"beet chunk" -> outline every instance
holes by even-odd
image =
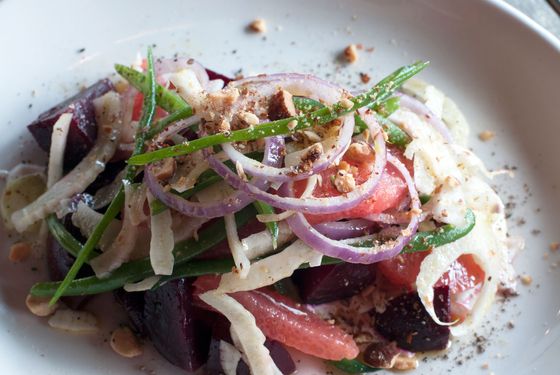
[[[292,277],[293,281],[300,291],[300,295],[303,301],[308,304],[319,304],[350,297],[357,294],[374,281],[375,274],[374,267],[368,265],[345,263],[316,267],[295,271]]]
[[[144,310],[144,324],[149,337],[157,350],[171,363],[188,371],[195,371],[206,362],[210,340],[210,328],[199,318],[200,311],[193,305],[192,296],[192,281],[185,279],[180,279],[167,283],[153,291],[146,292]]]
[[[417,293],[411,292],[399,296],[389,301],[385,312],[376,315],[375,320],[375,324],[378,331],[389,340],[395,341],[400,348],[415,352],[420,352],[434,350],[441,350],[447,347],[450,331],[448,326],[441,326],[434,322],[424,308]],[[443,322],[450,322],[450,295],[448,286],[443,286],[435,288],[434,307],[438,318]]]
[[[219,314],[208,312],[209,315],[205,318],[212,320],[212,336],[206,369],[208,375],[216,375],[223,374],[223,370],[220,364],[219,344],[221,340],[233,344],[230,334],[230,322],[223,316]],[[296,368],[291,356],[284,346],[279,342],[267,339],[265,345],[269,351],[272,359],[280,371],[285,375],[289,375],[295,372]],[[238,364],[236,371],[236,375],[250,375],[250,371],[248,366],[242,359]]]
[[[127,292],[123,289],[119,289],[112,292],[116,300],[123,308],[127,314],[132,328],[139,336],[144,337],[146,336],[146,329],[144,323],[144,318],[145,292]]]
[[[95,142],[97,134],[97,127],[93,102],[95,98],[99,97],[113,89],[113,84],[107,79],[99,81],[85,90],[81,92],[43,113],[32,123],[28,127],[35,140],[44,151],[49,152],[50,148],[52,129],[55,123],[63,113],[73,113],[72,120],[70,126],[65,154],[64,164],[66,168],[71,168],[77,164],[87,153],[91,148]]]

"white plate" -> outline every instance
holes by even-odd
[[[376,79],[405,63],[420,59],[430,59],[432,64],[422,77],[435,84],[456,100],[472,125],[474,135],[486,128],[497,132],[496,140],[483,144],[472,135],[472,145],[491,167],[514,166],[518,167],[515,179],[502,178],[498,184],[505,200],[511,193],[517,203],[512,220],[511,233],[525,235],[527,248],[516,261],[517,270],[533,276],[533,285],[520,287],[521,296],[489,315],[494,331],[485,334],[489,341],[484,354],[476,354],[476,348],[454,345],[463,355],[451,354],[447,361],[433,360],[420,364],[418,374],[441,373],[449,369],[458,373],[547,374],[558,373],[560,345],[560,292],[560,273],[553,265],[560,256],[552,253],[544,260],[550,242],[560,240],[558,226],[560,171],[557,154],[560,131],[560,42],[526,17],[499,1],[396,0],[392,1],[329,0],[309,2],[299,0],[269,1],[92,1],[28,1],[2,0],[0,4],[1,83],[0,146],[3,156],[0,167],[11,167],[34,146],[24,127],[40,113],[76,91],[81,84],[90,83],[110,72],[113,62],[129,63],[150,44],[156,44],[155,54],[169,56],[176,52],[193,57],[212,68],[231,75],[242,67],[244,74],[283,71],[311,72],[341,83],[364,87],[359,81],[358,72],[366,72]],[[26,313],[23,301],[27,288],[38,278],[29,270],[32,264],[10,265],[3,250],[0,262],[0,372],[14,374],[139,374],[141,365],[160,374],[181,373],[150,352],[134,362],[113,354],[101,337],[70,336],[50,329],[45,322]],[[358,64],[343,68],[335,62],[337,54],[349,43],[361,43],[376,50],[372,53],[361,52]],[[243,27],[257,16],[266,18],[269,30],[265,36],[247,34]],[[107,331],[115,326],[103,319],[103,329]],[[515,329],[505,329],[508,320],[514,321]],[[527,221],[523,227],[515,224],[520,217]],[[3,249],[11,242],[2,235]],[[531,230],[541,230],[537,236]]]

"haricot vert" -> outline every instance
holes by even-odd
[[[349,106],[342,102],[316,110],[310,113],[305,113],[300,115],[266,123],[256,126],[233,131],[227,134],[223,133],[214,134],[181,144],[164,148],[143,154],[133,156],[127,161],[131,165],[144,165],[168,158],[189,154],[196,151],[226,143],[232,142],[249,141],[276,135],[284,135],[319,124],[324,124],[332,121],[337,118],[353,112],[363,107],[379,104],[390,97],[404,82],[421,71],[427,66],[429,62],[418,62],[400,68],[381,81],[370,90],[360,95],[349,99],[353,105]]]

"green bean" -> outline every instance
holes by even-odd
[[[465,216],[466,225],[462,227],[458,227],[448,224],[436,229],[432,231],[421,232],[417,232],[413,238],[403,250],[402,253],[411,253],[429,250],[430,248],[442,246],[455,241],[465,236],[474,228],[476,221],[475,215],[469,208]]]
[[[151,139],[161,132],[169,125],[175,122],[192,116],[192,110],[189,106],[184,108],[176,111],[159,120],[147,131],[146,138]]]
[[[369,91],[350,99],[351,105],[345,100],[309,113],[300,115],[230,132],[214,134],[188,142],[131,157],[128,162],[133,165],[143,165],[167,158],[188,154],[198,150],[229,142],[248,141],[275,135],[287,134],[318,124],[324,124],[344,115],[351,113],[362,107],[380,103],[392,95],[394,91],[407,80],[422,70],[427,66],[428,62],[418,62],[414,64],[402,67],[381,81]]]
[[[83,244],[76,239],[65,227],[58,218],[54,214],[50,214],[46,220],[48,228],[51,234],[54,238],[62,247],[62,248],[75,257],[77,257],[80,251],[83,246]],[[99,255],[99,253],[92,251],[86,260],[86,262],[92,258]]]
[[[192,116],[192,109],[179,95],[174,92],[169,90],[158,84],[156,86],[156,99],[157,105],[169,113],[174,113],[183,110],[189,109],[190,113],[187,117]],[[150,84],[148,75],[144,74],[124,65],[116,64],[114,69],[124,78],[138,90],[145,95],[149,92]]]
[[[111,202],[99,223],[95,227],[93,231],[79,252],[74,262],[49,303],[53,306],[64,293],[65,289],[70,285],[77,275],[83,264],[90,258],[91,254],[108,226],[121,210],[124,203],[124,185],[121,185],[118,192]],[[151,49],[148,49],[148,70],[147,77],[148,93],[144,95],[143,112],[140,120],[138,126],[133,154],[138,154],[143,151],[146,138],[146,133],[144,129],[151,124],[155,113],[156,102],[155,87],[156,87],[152,53]],[[125,183],[132,183],[136,174],[137,166],[128,165],[125,176]]]
[[[273,221],[265,223],[265,225],[271,234],[272,240],[273,249],[277,248],[279,229],[278,222]],[[266,203],[257,200],[252,203],[259,215],[260,214],[275,214],[275,211],[273,207]]]
[[[376,106],[372,107],[373,110],[378,113],[382,116],[386,118],[387,118],[397,110],[400,108],[400,99],[398,96],[394,96]]]
[[[383,128],[387,135],[389,143],[399,146],[404,147],[410,140],[406,133],[400,129],[397,125],[377,114],[376,113],[376,118]],[[325,107],[322,103],[313,99],[301,97],[294,97],[293,99],[295,107],[301,111],[309,111]],[[361,133],[369,127],[367,125],[360,116],[356,114],[354,117],[355,121],[355,126],[354,133],[357,134]],[[388,100],[394,99],[392,97]]]
[[[223,180],[221,177],[214,173],[214,174],[206,178],[201,178],[199,182],[192,188],[177,194],[185,199],[187,199],[191,197],[198,192],[203,190]],[[152,201],[150,206],[152,215],[156,215],[164,211],[168,208],[164,203],[158,200]]]
[[[421,204],[423,205],[427,203],[428,203],[431,198],[431,195],[425,194],[420,194],[419,197]]]
[[[339,361],[326,361],[331,365],[349,374],[363,374],[373,372],[380,371],[381,369],[371,367],[360,362],[360,361],[353,359],[354,360],[344,359]]]
[[[223,273],[231,271],[234,262],[214,261],[188,261],[223,241],[226,237],[224,221],[220,218],[199,233],[198,240],[189,239],[176,244],[173,251],[175,260],[175,264],[173,272],[174,278],[193,276],[212,273]],[[107,277],[102,279],[92,276],[71,281],[64,290],[62,295],[69,296],[97,294],[117,289],[128,283],[136,282],[154,275],[149,257],[125,263]],[[42,282],[34,285],[29,293],[33,295],[46,297],[54,295],[60,286],[62,282]],[[256,214],[253,207],[249,206],[235,214],[237,226],[242,227]]]
[[[406,146],[411,140],[409,136],[398,126],[388,119],[376,113],[375,115],[376,119],[386,132],[388,136],[388,142],[397,146],[402,147]]]
[[[233,259],[200,261],[188,261],[223,240],[225,236],[223,221],[221,220],[204,230],[199,237],[199,241],[188,240],[176,245],[174,250],[175,258],[175,265],[172,275],[164,277],[160,282],[168,281],[179,278],[199,276],[209,274],[222,274],[230,271],[234,265]],[[63,295],[76,295],[95,294],[115,289],[121,287],[126,283],[139,281],[146,277],[153,275],[149,259],[145,259],[126,263],[105,279],[99,279],[94,276],[82,279],[74,280],[68,287]],[[469,209],[466,215],[467,225],[460,228],[451,225],[447,225],[432,231],[416,233],[412,240],[405,248],[402,253],[408,253],[427,250],[433,247],[438,247],[457,240],[468,234],[475,225],[475,214]],[[31,289],[31,294],[39,296],[51,296],[60,284],[59,282],[38,283]],[[239,227],[249,220],[249,218],[254,217],[255,211],[249,206],[235,215]],[[340,259],[324,256],[321,265],[338,264],[344,262]],[[304,264],[300,268],[308,268],[310,264]]]

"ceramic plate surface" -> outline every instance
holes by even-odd
[[[498,1],[399,0],[387,1],[336,0],[230,1],[59,1],[1,0],[0,5],[0,45],[2,49],[0,67],[0,131],[1,168],[10,168],[23,158],[45,162],[45,156],[39,152],[24,127],[40,113],[77,91],[80,87],[112,72],[113,62],[130,63],[151,44],[158,56],[170,56],[177,53],[195,58],[211,68],[229,75],[287,71],[308,72],[356,89],[364,88],[358,72],[369,73],[374,81],[403,64],[424,58],[433,62],[421,77],[439,87],[457,102],[472,126],[471,145],[491,168],[516,167],[516,178],[499,177],[495,184],[506,202],[511,202],[511,234],[525,236],[527,248],[516,260],[516,270],[534,277],[531,286],[520,285],[520,296],[505,304],[497,303],[480,333],[484,338],[478,348],[468,343],[454,343],[447,359],[430,358],[419,364],[418,375],[451,372],[465,374],[558,374],[560,346],[560,269],[555,268],[560,256],[547,250],[551,242],[560,240],[558,213],[560,209],[560,169],[558,156],[560,133],[560,42],[515,10]],[[0,374],[139,374],[153,370],[160,375],[182,373],[149,350],[142,358],[131,361],[116,356],[105,341],[121,317],[100,302],[96,304],[104,334],[96,336],[73,336],[54,331],[43,321],[28,314],[23,301],[30,285],[40,278],[43,261],[12,265],[5,259],[10,241],[2,232],[0,264]],[[349,67],[338,64],[337,56],[348,43],[362,43],[365,48],[374,47],[374,52],[362,52],[358,62]],[[265,36],[246,33],[245,26],[256,17],[266,18],[269,29]],[[483,144],[475,135],[484,129],[497,132],[494,140]],[[300,373],[321,374],[325,369],[306,370]],[[509,320],[515,326],[507,329]]]

